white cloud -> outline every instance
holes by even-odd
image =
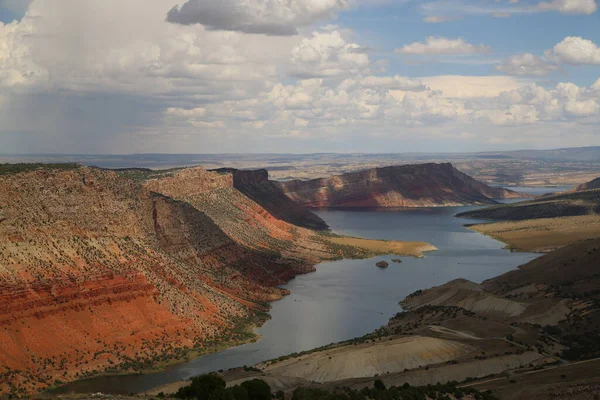
[[[600,113],[600,106],[596,100],[592,99],[590,99],[583,101],[570,101],[565,104],[565,109],[566,113],[572,116],[580,117],[596,115]]]
[[[359,85],[365,88],[383,88],[389,90],[414,91],[423,91],[428,88],[418,79],[413,79],[397,75],[393,76],[368,76],[358,81]]]
[[[496,69],[509,75],[522,76],[544,76],[560,68],[559,66],[547,60],[529,53],[514,55],[505,60],[500,64],[496,66]]]
[[[202,117],[206,115],[206,109],[199,107],[191,109],[178,108],[174,107],[171,107],[166,109],[166,114],[170,116],[181,117],[187,118]]]
[[[441,92],[445,97],[466,99],[471,98],[486,98],[499,96],[503,92],[515,90],[527,83],[525,81],[515,78],[503,76],[471,76],[450,75],[446,76],[441,76],[423,77],[419,79],[432,90]]]
[[[461,38],[453,39],[442,37],[436,37],[430,36],[426,38],[425,42],[415,42],[404,46],[394,51],[400,54],[415,55],[438,54],[462,54],[485,53],[492,51],[489,46],[481,45],[474,45]]]
[[[215,129],[221,128],[225,128],[226,124],[222,121],[210,121],[194,120],[196,121],[191,121],[191,125],[196,128]]]
[[[313,32],[311,36],[303,39],[291,52],[292,72],[296,75],[303,77],[330,77],[361,73],[368,70],[370,63],[369,57],[361,46],[355,43],[351,43],[347,41],[342,32],[338,30],[331,31],[321,31]]]
[[[196,24],[203,24],[207,29],[234,31],[272,35],[292,35],[297,34],[297,28],[309,25],[318,20],[332,16],[334,12],[347,8],[349,4],[349,0],[247,0],[243,1],[233,0],[208,1],[204,0],[188,0],[182,5],[173,7],[168,13],[167,19],[169,22],[187,25]]]
[[[423,18],[423,22],[430,23],[439,23],[455,21],[460,20],[463,18],[459,16],[447,16],[433,15],[431,16],[427,16]]]
[[[537,9],[544,11],[557,11],[561,13],[568,14],[591,14],[597,11],[597,7],[596,0],[553,0],[549,2],[541,2],[537,5]]]
[[[600,65],[600,47],[590,40],[584,39],[580,37],[575,37],[569,36],[546,52],[547,56],[555,59],[561,62],[574,65],[588,64],[595,65]]]
[[[41,82],[47,79],[47,71],[33,61],[32,52],[29,46],[28,38],[34,31],[32,24],[30,20],[26,20],[22,22],[13,22],[6,24],[0,23],[0,86],[8,87],[25,86]]]
[[[67,151],[79,152],[142,151],[278,151],[290,149],[288,140],[312,142],[311,152],[331,137],[345,145],[349,136],[364,144],[368,136],[414,138],[416,134],[434,130],[457,140],[474,139],[467,132],[477,133],[477,140],[485,143],[492,131],[528,125],[526,135],[537,129],[549,135],[569,123],[569,132],[578,132],[578,140],[594,131],[599,122],[600,80],[588,87],[565,83],[548,88],[530,84],[531,80],[509,76],[434,76],[419,78],[385,74],[385,60],[372,61],[380,55],[368,51],[358,36],[336,25],[288,36],[259,35],[207,28],[200,24],[188,25],[168,23],[164,15],[180,0],[129,0],[125,2],[117,0],[34,0],[23,21],[0,25],[0,147],[22,152]],[[453,43],[431,41],[420,44],[444,55],[484,50],[464,41],[440,38]],[[548,59],[565,58],[559,46]],[[534,76],[534,63],[524,63]],[[279,141],[285,147],[268,147]]]

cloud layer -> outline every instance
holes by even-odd
[[[451,38],[428,36],[424,42],[415,42],[404,46],[395,50],[398,54],[415,55],[442,54],[463,54],[486,53],[491,51],[490,46],[480,45],[475,45],[467,42],[461,38],[452,39]]]
[[[237,0],[220,0],[216,1],[198,0],[188,0],[182,5],[174,6],[168,13],[167,18],[169,22],[187,25],[200,24],[211,30],[237,31],[246,33],[274,35],[295,35],[298,28],[309,25],[320,19],[331,17],[334,12],[347,8],[349,4],[348,0],[246,0],[241,2]]]
[[[585,38],[569,36],[538,56],[531,53],[514,55],[496,67],[508,76],[469,76],[465,75],[407,76],[399,71],[385,72],[390,61],[364,43],[360,35],[342,27],[330,25],[307,27],[349,7],[351,3],[339,0],[214,2],[190,0],[179,7],[178,0],[103,0],[33,0],[23,20],[0,25],[0,148],[18,152],[128,152],[341,151],[361,151],[376,143],[401,145],[422,139],[426,146],[445,140],[473,141],[485,145],[529,140],[533,143],[563,143],[562,132],[570,132],[569,144],[593,135],[600,123],[600,81],[576,85],[562,75],[563,83],[541,84],[531,78],[553,73],[566,65],[600,65],[599,46]],[[492,50],[489,46],[457,38],[432,36],[400,47],[398,60],[434,55],[481,57]],[[409,42],[396,38],[397,45]]]

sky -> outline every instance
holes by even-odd
[[[108,154],[141,153],[185,153],[444,152],[552,148],[600,145],[600,12],[595,0],[51,0],[0,0],[0,154],[47,153]]]

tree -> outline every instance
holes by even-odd
[[[386,390],[386,386],[385,385],[381,380],[378,379],[374,381],[374,388],[378,390],[378,391],[382,391]]]
[[[204,400],[208,399],[211,394],[216,391],[225,389],[226,383],[222,378],[215,374],[212,373],[192,378],[191,384],[181,388],[175,393],[175,397],[182,399],[197,399]]]
[[[258,379],[253,379],[242,383],[241,386],[247,390],[249,400],[271,400],[272,396],[270,387],[265,381]]]

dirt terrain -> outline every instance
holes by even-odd
[[[505,189],[486,185],[457,170],[450,163],[440,164],[431,163],[411,165],[377,168],[320,179],[305,181],[294,180],[278,183],[284,192],[293,202],[314,208],[357,207],[421,207],[496,204],[493,199],[510,198],[520,198],[524,195]]]
[[[600,237],[600,215],[588,215],[584,216],[534,219],[519,221],[511,221],[470,225],[469,228],[476,231],[494,238],[507,244],[507,248],[515,251],[538,252],[547,252],[573,243],[577,241],[596,237]]]
[[[547,252],[576,242],[580,240],[600,237],[600,189],[587,189],[580,191],[570,191],[563,193],[542,196],[534,200],[494,206],[458,214],[459,217],[499,221],[492,223],[469,225],[469,228],[490,236],[506,243],[509,249],[520,251]]]
[[[596,400],[600,392],[600,360],[596,359],[547,368],[540,370],[517,373],[490,379],[485,379],[481,382],[468,384],[462,387],[472,387],[482,391],[490,390],[499,398],[504,399],[527,400],[545,400],[549,399],[572,400]]]

